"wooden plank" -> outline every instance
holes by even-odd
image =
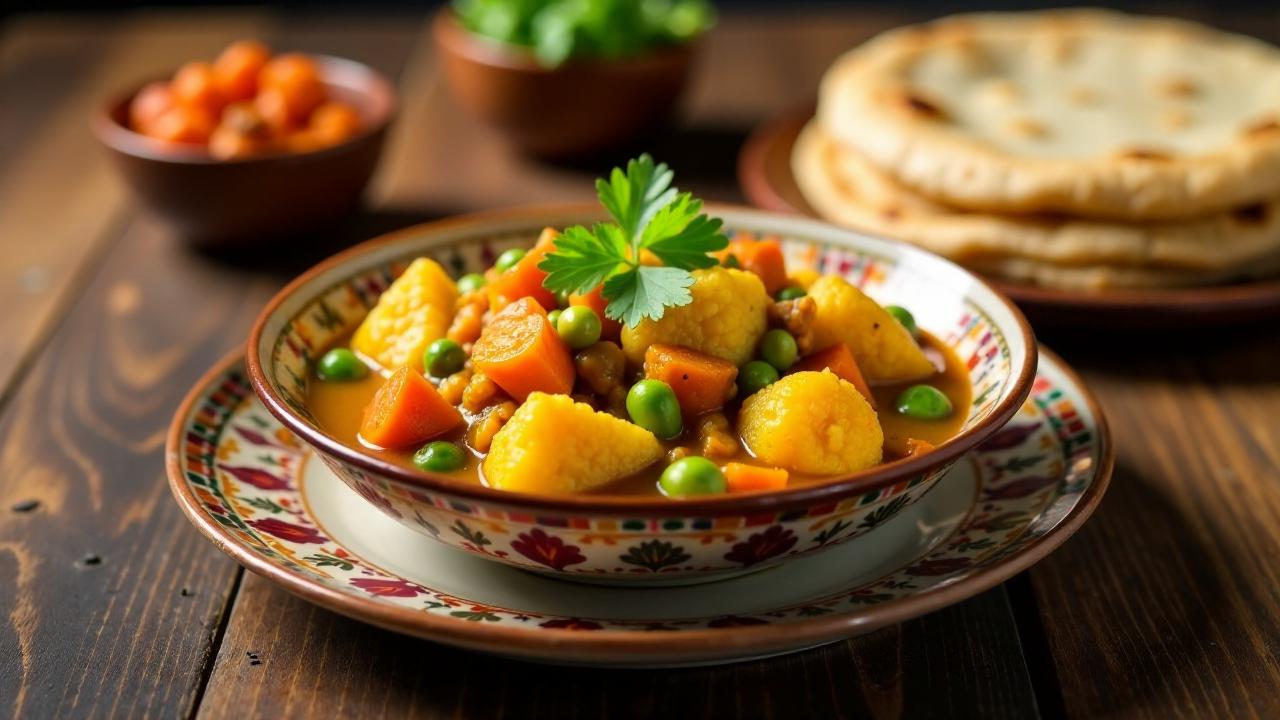
[[[262,303],[290,275],[370,229],[358,219],[349,226],[353,235],[336,234],[252,268],[191,253],[149,218],[124,219],[123,232],[90,279],[0,416],[0,578],[0,699],[0,715],[136,717],[190,715],[206,674],[240,568],[195,533],[169,498],[162,464],[163,440],[173,409],[192,383],[214,359],[241,342]],[[225,23],[203,14],[184,14],[172,22],[142,19],[111,43],[137,42],[141,47],[110,56],[100,72],[105,76],[153,63],[166,66],[194,56],[210,54],[233,37],[261,33],[267,26],[247,15]],[[393,72],[415,34],[382,24],[367,23],[368,32],[346,32],[338,25],[300,21],[298,36],[278,36],[312,48],[331,47],[357,57],[359,47],[377,64]],[[59,177],[88,195],[107,187],[107,180],[79,185],[68,174],[79,165],[60,148],[48,147],[49,161],[68,175],[42,174],[29,209],[60,196]],[[101,203],[75,208],[88,224],[100,220]],[[342,33],[342,39],[324,42],[323,33]]]
[[[15,19],[6,36],[5,49],[0,58],[0,91],[5,103],[0,128],[0,238],[4,238],[5,256],[0,266],[0,338],[0,402],[24,361],[57,320],[67,301],[76,296],[110,228],[121,220],[128,201],[125,190],[87,127],[91,113],[111,94],[129,84],[169,70],[190,57],[213,54],[230,39],[252,33],[260,24],[252,15],[152,15],[125,21],[103,18],[63,20],[44,17]]]
[[[660,670],[610,670],[537,665],[477,655],[376,629],[308,604],[251,574],[245,577],[200,713],[202,719],[261,717],[372,717],[650,718],[664,714],[686,717],[724,718],[949,717],[958,709],[982,717],[1035,718],[1036,708],[1003,591],[999,588],[941,612],[860,638],[798,654],[719,667]]]
[[[1274,642],[1280,631],[1280,457],[1280,366],[1276,363],[1280,329],[1274,326],[1201,333],[1192,344],[1184,337],[1050,337],[1056,348],[1085,372],[1087,382],[1101,398],[1118,446],[1117,474],[1099,511],[1079,535],[1029,573],[1069,715],[1121,714],[1138,717],[1275,717],[1280,711],[1280,666]]]
[[[974,708],[992,716],[1030,717],[1036,708],[1005,594],[998,590],[955,609],[875,635],[801,655],[719,669],[633,673],[566,670],[490,659],[392,635],[316,609],[249,575],[239,593],[199,712],[206,717],[341,715],[360,716],[471,716],[548,717],[647,716],[670,709],[706,716],[792,716],[808,707],[814,716],[876,715],[947,715],[953,707]],[[740,200],[732,172],[736,148],[752,124],[779,104],[813,90],[793,78],[815,78],[837,53],[876,27],[859,23],[832,27],[822,18],[748,18],[728,16],[708,46],[705,65],[683,123],[656,145],[658,156],[675,164],[680,184],[705,196]],[[393,134],[389,161],[375,192],[378,208],[369,219],[376,222],[526,202],[591,198],[594,169],[545,166],[513,155],[500,140],[457,113],[440,81],[427,33],[403,76],[404,102],[399,129]],[[738,76],[758,78],[746,96]],[[789,58],[787,68],[772,70],[773,56]],[[759,48],[767,41],[778,52],[765,55]]]

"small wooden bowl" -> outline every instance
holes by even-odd
[[[370,67],[354,61],[326,56],[314,57],[330,97],[346,102],[359,110],[365,125],[357,136],[337,146],[306,153],[279,153],[235,160],[221,160],[211,157],[204,148],[164,143],[135,132],[126,125],[129,105],[141,85],[105,103],[93,119],[93,129],[140,202],[172,225],[183,239],[200,246],[214,248],[238,247],[291,237],[325,227],[354,210],[377,164],[396,105],[395,92],[388,80]]]
[[[517,148],[531,155],[552,158],[580,157],[616,148],[650,131],[669,117],[686,86],[697,47],[697,41],[655,49],[640,56],[618,59],[572,59],[554,70],[541,66],[531,52],[473,35],[460,24],[451,10],[444,8],[435,15],[432,30],[447,81],[457,102],[473,115],[502,132]]]

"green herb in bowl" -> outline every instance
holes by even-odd
[[[633,56],[658,46],[682,43],[700,34],[713,24],[716,14],[707,0],[454,0],[452,6],[459,20],[470,32],[505,43],[530,48],[540,63],[547,67],[556,67],[573,57],[599,57],[612,58]]]

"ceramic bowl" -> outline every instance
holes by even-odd
[[[808,266],[845,277],[882,302],[909,305],[920,325],[947,343],[969,366],[973,400],[962,432],[930,453],[818,484],[753,495],[729,495],[679,501],[660,497],[552,496],[504,491],[391,464],[346,446],[318,426],[304,404],[312,361],[334,341],[357,325],[390,282],[415,256],[430,256],[457,275],[484,269],[505,247],[530,246],[542,228],[594,222],[603,218],[597,206],[544,206],[468,216],[414,227],[365,243],[319,264],[283,289],[261,313],[248,340],[246,363],[254,390],[271,412],[367,502],[404,524],[450,546],[498,562],[577,580],[632,584],[693,582],[753,570],[856,539],[927,494],[958,457],[1003,427],[1028,396],[1036,368],[1036,345],[1029,325],[1010,302],[961,267],[905,244],[865,236],[810,220],[727,206],[710,207],[729,230],[780,236],[791,268]]]
[[[552,70],[541,66],[529,51],[476,36],[465,29],[447,7],[436,14],[432,28],[446,80],[456,101],[474,116],[497,129],[519,149],[533,155],[554,158],[571,158],[613,149],[657,126],[670,115],[687,83],[696,49],[696,42],[660,48],[629,59],[573,59]]]
[[[234,247],[296,236],[328,226],[355,209],[377,163],[396,104],[395,91],[386,78],[366,65],[336,57],[314,56],[330,96],[350,104],[361,113],[365,126],[357,136],[337,146],[306,153],[280,153],[227,161],[213,158],[202,148],[162,143],[130,130],[126,122],[129,104],[141,85],[108,101],[93,119],[93,129],[139,201],[173,226],[183,239],[205,247]]]

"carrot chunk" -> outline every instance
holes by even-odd
[[[736,462],[729,462],[723,468],[723,473],[726,479],[728,492],[733,493],[775,490],[786,487],[789,476],[788,470],[783,469],[762,467]]]
[[[726,250],[721,252],[722,260],[729,255],[734,256],[742,268],[759,276],[762,280],[769,295],[774,295],[789,284],[785,261],[780,242],[777,238],[766,238],[758,240],[748,235],[739,234],[730,244]]]
[[[605,314],[607,303],[602,294],[603,283],[586,295],[574,294],[570,295],[569,302],[570,306],[583,306],[591,308],[601,321],[602,327],[601,339],[616,342],[620,341],[622,325],[619,321],[607,318]]]
[[[828,368],[839,377],[853,384],[874,410],[876,406],[874,398],[851,352],[846,344],[838,343],[832,346],[803,358],[792,367],[792,372],[814,371],[818,372]]]
[[[493,317],[473,346],[472,361],[476,370],[489,378],[517,401],[522,403],[531,392],[570,394],[576,377],[573,362],[569,349],[548,321],[545,309],[532,297],[523,297],[511,303]]]
[[[365,411],[360,431],[361,439],[383,448],[403,448],[415,446],[455,428],[463,422],[461,414],[441,396],[434,386],[416,370],[409,366],[403,366],[389,377],[378,391]]]
[[[554,248],[555,230],[548,229],[544,230],[537,244],[509,270],[494,277],[487,284],[491,310],[495,312],[524,297],[532,297],[546,310],[554,309],[559,306],[556,296],[542,285],[548,274],[537,266]]]
[[[734,364],[726,360],[680,346],[653,343],[645,352],[644,369],[646,377],[663,381],[672,387],[683,412],[691,417],[721,408],[731,394],[738,370]]]

